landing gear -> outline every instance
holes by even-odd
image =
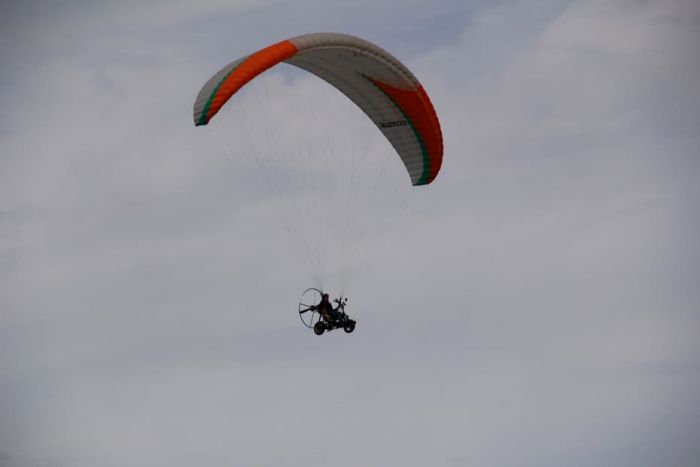
[[[343,328],[346,333],[351,333],[354,331],[356,323],[354,320],[350,320],[350,319],[344,324]]]

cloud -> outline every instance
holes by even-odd
[[[27,47],[0,52],[17,65],[0,96],[14,111],[0,121],[0,285],[0,420],[0,450],[25,465],[185,465],[197,464],[369,465],[696,465],[698,333],[698,151],[697,8],[693,2],[506,2],[464,10],[450,2],[430,7],[453,13],[438,41],[428,29],[414,42],[393,39],[426,22],[426,6],[399,11],[401,21],[389,21],[392,2],[377,6],[377,16],[360,25],[366,5],[300,3],[228,10],[214,1],[194,15],[194,4],[178,4],[161,16],[162,4],[86,7],[81,17],[78,4],[21,16]],[[352,336],[331,334],[320,339],[303,331],[292,310],[308,279],[278,221],[275,200],[261,187],[251,160],[226,159],[216,133],[191,126],[191,104],[198,86],[222,63],[278,38],[256,24],[289,22],[291,8],[307,22],[280,26],[276,33],[323,24],[363,31],[403,58],[427,87],[442,120],[446,149],[444,169],[434,185],[409,191],[406,207],[366,238],[350,298],[350,312],[359,322]],[[336,134],[331,124],[343,121],[382,156],[388,148],[352,108],[332,99],[325,83],[286,71],[268,74],[268,91],[280,93],[274,116],[284,129],[311,115],[298,96],[321,95],[320,108],[338,109],[338,116],[314,123],[314,132]],[[214,45],[201,30],[228,38]],[[42,34],[54,12],[62,16]]]

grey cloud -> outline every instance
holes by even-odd
[[[186,3],[161,21],[153,16],[160,4],[148,4],[140,21],[131,22],[125,8],[111,24],[103,4],[71,16],[79,4],[55,7],[62,19],[46,34],[39,27],[48,17],[21,13],[31,39],[23,50],[0,49],[4,59],[45,72],[7,81],[0,98],[17,110],[0,121],[0,281],[0,461],[29,465],[426,465],[697,465],[698,335],[698,148],[697,53],[697,7],[691,2],[507,2],[497,5],[416,2],[394,14],[397,2],[384,3],[365,21],[367,5],[298,1],[225,13],[217,8],[190,20]],[[352,288],[350,313],[359,320],[356,334],[315,337],[302,328],[292,310],[308,280],[251,165],[226,159],[210,131],[192,128],[190,106],[197,88],[221,63],[287,35],[324,26],[368,36],[406,60],[431,94],[444,127],[446,149],[444,170],[433,185],[410,191],[406,207],[391,218],[389,226],[369,234]],[[286,82],[304,92],[323,92],[322,84],[294,76]],[[294,108],[276,114],[281,124],[293,124]],[[429,23],[446,29],[435,34],[421,26]],[[67,47],[57,54],[53,41]]]

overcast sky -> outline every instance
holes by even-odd
[[[33,1],[0,0],[0,339],[0,467],[249,466],[537,466],[694,467],[700,464],[700,119],[700,7],[696,1],[569,1],[367,0]],[[363,265],[351,284],[349,313],[358,321],[356,333],[315,336],[296,317],[296,301],[310,282],[253,164],[224,148],[211,129],[193,127],[191,106],[201,85],[222,65],[280,39],[321,30],[350,33],[380,44],[411,68],[430,94],[442,124],[445,146],[443,170],[432,185],[413,189],[388,224],[362,239]],[[327,95],[330,87],[313,77],[272,70],[267,75],[269,89],[286,91],[269,118],[284,129],[304,118],[293,97]],[[391,148],[348,102],[329,98],[312,105],[333,110],[313,127],[345,145],[344,121],[387,161]]]

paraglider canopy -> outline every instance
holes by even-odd
[[[314,33],[300,36],[279,42],[228,64],[207,81],[198,94],[194,106],[194,125],[206,125],[238,90],[266,70],[282,62],[288,63],[310,72],[331,84],[361,108],[390,142],[402,160],[413,185],[429,184],[435,179],[441,167],[443,152],[443,144],[440,124],[429,97],[415,76],[397,59],[379,47],[365,40],[349,35],[333,33]]]

